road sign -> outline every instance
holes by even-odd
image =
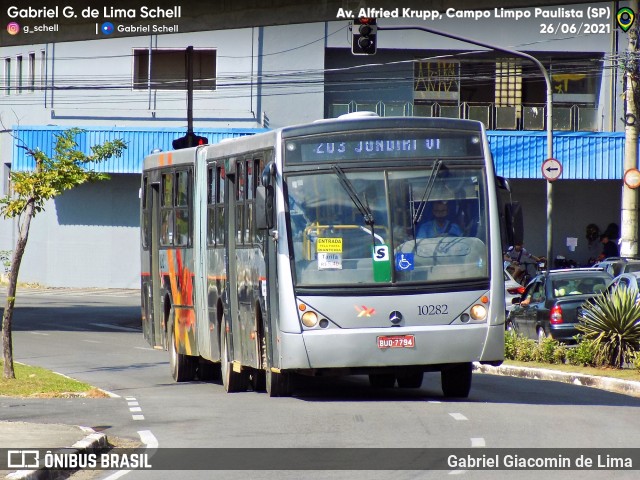
[[[541,169],[542,170],[542,174],[546,180],[551,181],[557,180],[562,174],[562,165],[558,160],[553,158],[549,158],[543,162]]]
[[[626,171],[624,175],[624,182],[629,188],[634,189],[638,188],[640,185],[640,170],[635,168],[631,168]]]

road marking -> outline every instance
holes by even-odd
[[[471,446],[475,448],[486,447],[486,443],[484,438],[471,438]]]
[[[147,430],[143,430],[145,431],[140,431],[136,432],[138,433],[140,437],[142,442],[148,447],[146,448],[158,448],[159,443],[155,436],[153,435],[151,431]]]
[[[49,334],[48,333],[36,332],[29,332],[34,335],[49,336]]]
[[[82,340],[83,342],[90,343],[99,344],[103,342],[92,340]]]
[[[134,400],[128,400],[127,398],[128,404],[128,406],[132,407],[133,406],[139,406],[139,402],[138,402]]]
[[[142,411],[141,407],[131,407],[129,408],[130,412],[140,412]]]
[[[449,475],[458,475],[466,473],[466,470],[454,470],[449,472]]]
[[[449,413],[450,416],[459,421],[466,421],[469,419],[460,413]]]
[[[136,421],[140,421],[145,419],[144,415],[132,415],[132,419]]]
[[[88,325],[109,329],[121,331],[134,332],[140,332],[141,330],[137,328],[125,327],[114,325],[99,323],[92,323]]]
[[[149,351],[156,351],[155,349],[146,347],[134,347],[134,349],[144,350]]]

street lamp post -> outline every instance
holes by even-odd
[[[453,39],[475,45],[527,59],[534,63],[540,70],[545,80],[547,93],[546,110],[547,152],[547,159],[553,158],[552,104],[552,89],[550,77],[546,69],[539,60],[528,54],[518,51],[498,46],[457,35],[446,32],[439,31],[431,28],[415,26],[382,26],[378,25],[378,31],[385,30],[419,30]],[[547,187],[546,191],[547,195],[547,248],[546,250],[547,262],[552,262],[553,256],[553,233],[552,228],[553,204],[552,199],[553,193],[551,181],[547,181]]]

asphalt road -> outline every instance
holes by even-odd
[[[475,374],[470,397],[462,401],[446,401],[441,395],[439,374],[426,374],[423,386],[419,390],[372,389],[365,377],[302,379],[292,398],[272,398],[253,392],[226,394],[219,383],[191,382],[177,385],[170,377],[167,353],[149,348],[139,329],[139,296],[125,292],[88,292],[73,293],[65,292],[30,292],[18,297],[14,326],[14,355],[17,361],[52,369],[117,394],[120,398],[98,399],[0,399],[0,418],[6,420],[83,425],[105,432],[109,437],[140,441],[163,448],[239,448],[272,447],[317,449],[318,458],[331,457],[333,448],[380,448],[380,455],[394,448],[503,449],[622,448],[640,446],[640,399],[568,384]],[[441,478],[456,474],[468,478],[577,478],[637,478],[637,471],[476,471],[460,468],[436,471],[390,470],[348,471],[210,471],[94,472],[83,478],[133,479],[184,478],[342,478],[393,479]],[[250,460],[251,451],[235,452],[239,467]],[[205,455],[224,454],[213,449]],[[170,454],[181,455],[181,451],[171,449]]]

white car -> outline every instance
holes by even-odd
[[[505,293],[506,313],[510,312],[513,307],[514,306],[512,302],[514,298],[519,297],[524,293],[525,287],[518,283],[505,269],[504,273],[505,289]]]

